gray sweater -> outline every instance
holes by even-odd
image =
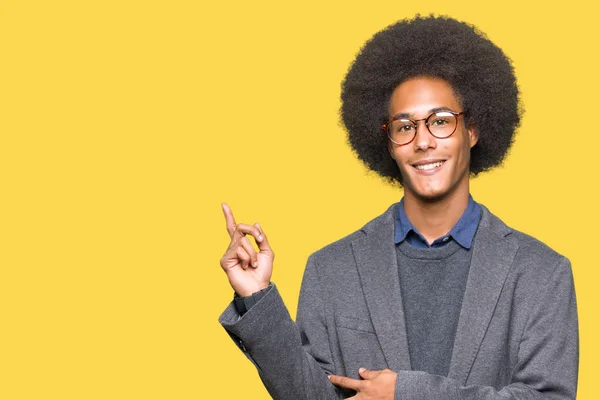
[[[462,247],[454,240],[440,248],[416,248],[404,241],[396,246],[400,280],[411,366],[413,371],[422,371],[441,376],[447,376],[450,364],[459,315],[468,275],[472,252]]]

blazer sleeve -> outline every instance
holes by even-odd
[[[308,261],[303,278],[298,309],[297,325],[291,318],[275,285],[251,308],[242,317],[231,303],[220,317],[219,321],[239,347],[256,367],[265,387],[274,399],[341,399],[342,395],[326,376],[334,371],[320,287],[312,255]]]
[[[520,342],[517,365],[512,372],[512,383],[499,389],[487,386],[464,386],[455,380],[422,372],[402,371],[397,375],[395,400],[422,400],[431,399],[450,400],[461,399],[484,400],[519,399],[557,399],[564,400],[576,398],[579,350],[578,345],[578,321],[574,286],[570,262],[563,257],[547,278],[539,275],[539,279],[546,279],[542,289],[537,293],[533,290],[532,295],[536,297],[534,306],[531,310]]]

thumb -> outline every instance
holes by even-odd
[[[373,379],[381,372],[379,371],[374,371],[368,370],[364,368],[359,368],[359,374],[362,378],[366,380]]]

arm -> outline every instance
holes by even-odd
[[[326,328],[312,323],[310,328],[301,332],[298,325],[293,322],[276,287],[276,285],[241,318],[231,305],[220,317],[220,322],[240,348],[256,367],[265,386],[274,399],[339,399],[340,396],[327,377],[331,370],[332,363],[327,336]],[[304,295],[306,286],[303,282],[302,299]],[[317,302],[311,302],[313,306],[318,307]],[[325,341],[316,339],[325,337]]]
[[[427,400],[431,399],[450,400],[464,399],[481,400],[526,399],[575,399],[577,384],[578,358],[578,326],[575,293],[569,260],[562,258],[551,273],[545,277],[539,275],[539,279],[546,279],[540,292],[531,294],[536,297],[520,341],[517,364],[513,370],[511,383],[499,390],[491,386],[477,385],[465,386],[463,382],[418,371],[399,371],[396,376],[395,384],[388,378],[386,385],[395,385],[394,400]],[[381,372],[394,373],[387,371],[368,371],[360,375],[366,380],[358,380],[342,377],[332,377],[332,383],[354,389],[362,393],[375,386],[370,375]],[[375,398],[392,398],[388,396]],[[355,399],[363,399],[358,395]]]
[[[531,293],[538,298],[531,311],[520,342],[517,364],[512,372],[512,383],[499,390],[485,386],[464,386],[459,382],[446,378],[417,372],[405,371],[399,373],[396,384],[396,389],[401,399],[475,399],[479,400],[506,399],[575,399],[577,385],[578,363],[578,324],[575,293],[570,263],[566,258],[562,258],[548,276],[538,278],[546,280],[540,293]]]
[[[302,285],[298,315],[299,325],[295,324],[289,314],[277,289],[274,285],[241,317],[233,302],[228,307],[218,319],[232,338],[256,367],[265,386],[274,399],[338,399],[342,397],[328,379],[327,374],[333,372],[333,366],[326,326],[322,312],[321,294],[318,285],[314,263],[309,259]],[[260,255],[244,254],[240,255],[240,246],[231,245],[221,263],[236,293],[245,296],[263,288],[270,281],[272,262],[260,264]],[[258,283],[245,284],[255,275],[246,274],[247,270],[267,279]],[[266,237],[261,229],[262,241],[259,245],[260,252],[267,247]],[[242,269],[241,260],[248,258],[246,270]],[[232,216],[228,221],[228,227],[236,226]],[[307,315],[307,323],[302,324],[303,315]],[[233,272],[238,273],[237,277],[229,277]],[[257,267],[253,267],[255,258],[258,262]],[[243,250],[249,253],[250,249],[246,247]]]

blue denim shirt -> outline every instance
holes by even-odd
[[[464,248],[468,249],[470,248],[481,217],[481,206],[473,200],[470,194],[468,205],[466,209],[461,217],[450,231],[449,233],[437,239],[430,245],[427,241],[417,230],[408,219],[404,209],[404,199],[402,199],[397,209],[395,220],[395,243],[397,244],[405,240],[413,247],[422,248],[431,248],[442,247],[452,239]]]

